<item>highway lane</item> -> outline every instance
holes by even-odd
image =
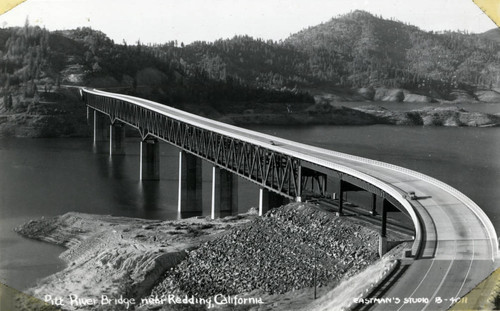
[[[405,192],[415,191],[417,196],[426,198],[409,202],[422,211],[418,214],[426,213],[430,217],[422,224],[425,226],[426,242],[422,257],[414,262],[399,281],[386,293],[383,297],[396,298],[393,304],[379,304],[374,306],[374,310],[446,310],[455,300],[468,292],[493,271],[495,267],[494,260],[497,254],[491,241],[491,236],[482,220],[456,197],[444,190],[422,180],[416,179],[408,174],[362,164],[344,159],[335,159],[336,162],[347,166],[356,165],[356,169],[385,181]]]
[[[384,296],[397,298],[401,301],[408,300],[408,304],[380,304],[375,306],[375,310],[446,310],[451,303],[449,299],[459,297],[467,292],[494,270],[498,256],[498,245],[497,236],[490,221],[479,208],[452,189],[427,176],[391,165],[306,145],[280,138],[247,130],[193,115],[164,105],[133,97],[93,90],[92,93],[113,97],[135,103],[155,111],[166,114],[175,119],[259,145],[269,149],[287,154],[364,179],[376,185],[400,201],[410,214],[417,225],[417,238],[424,238],[424,247],[419,258],[412,264],[406,272]],[[415,191],[417,196],[422,198],[417,200],[404,200],[404,194],[410,191]]]

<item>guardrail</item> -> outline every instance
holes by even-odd
[[[492,250],[492,260],[499,256],[499,242],[497,238],[497,234],[495,229],[488,217],[480,207],[463,193],[447,184],[432,177],[416,171],[395,165],[375,160],[325,149],[293,142],[283,139],[278,141],[289,143],[293,143],[297,145],[307,146],[309,149],[326,154],[345,159],[381,167],[402,173],[429,183],[451,194],[469,208],[480,220],[483,225],[487,230]]]

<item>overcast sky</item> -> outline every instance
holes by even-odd
[[[144,43],[163,43],[170,40],[188,43],[198,40],[212,41],[221,38],[230,38],[237,34],[247,34],[258,38],[278,40],[283,39],[300,30],[329,20],[333,17],[358,9],[365,10],[385,18],[394,18],[417,26],[425,30],[467,30],[476,34],[497,27],[471,0],[342,0],[28,0],[0,17],[0,27],[23,26],[28,15],[30,24],[45,27],[50,30],[69,29],[84,26],[88,26],[102,31],[119,44],[125,39],[128,43],[135,43],[139,39]]]

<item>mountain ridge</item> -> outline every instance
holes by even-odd
[[[491,88],[499,85],[500,59],[500,46],[494,41],[485,39],[494,36],[476,35],[459,32],[445,32],[439,33],[422,31],[418,27],[392,20],[386,20],[363,11],[356,11],[312,27],[289,36],[285,41],[308,54],[317,68],[324,68],[319,72],[338,84],[360,87],[367,86],[403,87],[429,95],[433,92],[441,93],[444,98],[452,89],[459,88],[470,90],[476,88]]]
[[[258,114],[280,114],[289,112],[310,114],[313,104],[333,104],[344,101],[467,102],[482,102],[500,103],[500,32],[493,30],[478,35],[461,32],[425,32],[414,26],[397,21],[384,19],[363,11],[355,11],[300,31],[279,42],[252,38],[246,35],[210,42],[199,41],[186,45],[171,41],[164,44],[145,45],[138,41],[135,45],[117,44],[102,32],[87,28],[52,32],[27,24],[23,27],[0,29],[0,120],[9,120],[9,132],[16,133],[16,124],[25,124],[28,130],[41,126],[40,135],[58,135],[55,127],[46,128],[50,122],[60,124],[66,131],[61,135],[71,135],[74,130],[66,117],[74,113],[78,103],[64,106],[63,101],[73,102],[77,97],[61,89],[65,85],[91,86],[142,97],[189,111],[217,118],[225,115],[252,111]],[[46,123],[41,115],[52,118]]]

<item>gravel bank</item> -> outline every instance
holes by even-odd
[[[311,302],[314,283],[318,286],[318,296],[325,295],[337,285],[370,266],[378,260],[378,232],[350,217],[336,217],[333,213],[324,211],[314,205],[306,203],[293,203],[272,210],[263,217],[248,214],[215,220],[196,218],[174,221],[159,221],[74,213],[32,221],[18,228],[18,232],[29,237],[62,245],[68,248],[61,256],[68,264],[63,271],[44,279],[27,293],[41,299],[48,295],[62,300],[64,310],[204,310],[209,306],[205,303],[174,303],[170,302],[141,304],[142,298],[166,297],[202,299],[214,303],[217,295],[227,297],[255,297],[261,300],[257,304],[246,303],[235,306],[230,302],[215,306],[223,310],[248,310],[254,306],[259,310],[286,310],[290,307],[306,307]],[[88,305],[70,304],[70,294],[92,302]],[[105,305],[101,304],[103,295],[116,302]],[[136,301],[129,305],[117,301],[122,298]]]
[[[378,234],[372,230],[349,220],[347,217],[339,218],[312,205],[297,203],[293,203],[286,206],[272,210],[264,217],[255,220],[240,227],[234,228],[217,238],[202,245],[197,249],[190,252],[186,259],[166,274],[165,279],[153,290],[153,294],[158,296],[172,294],[200,297],[208,297],[219,294],[232,295],[246,293],[258,290],[266,294],[278,294],[313,286],[315,277],[318,286],[323,286],[355,274],[378,259]]]

